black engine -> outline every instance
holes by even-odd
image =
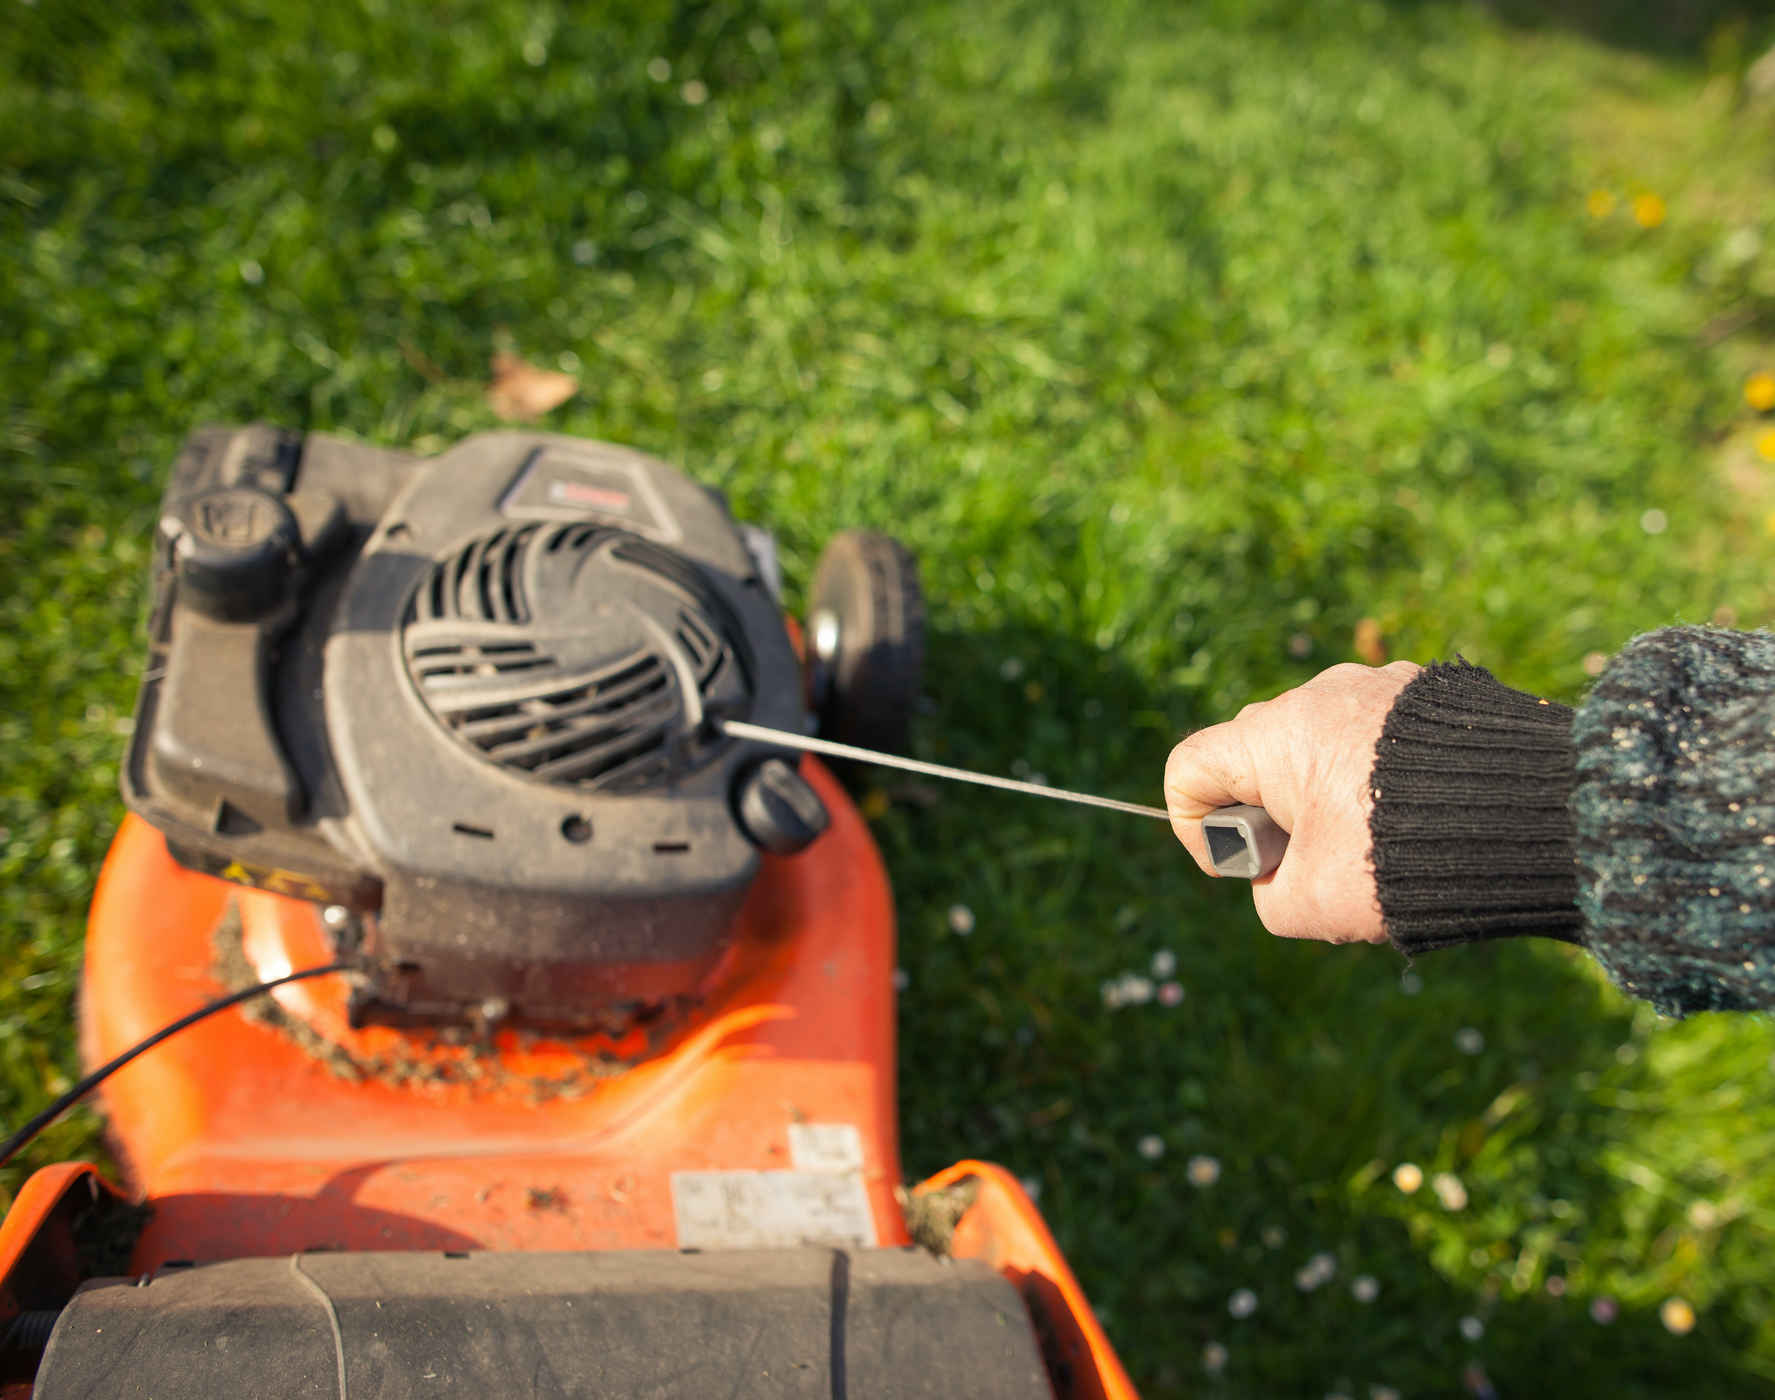
[[[176,463],[161,516],[149,658],[122,787],[129,805],[163,831],[176,858],[195,869],[351,910],[361,924],[370,979],[355,1008],[361,1019],[406,1023],[496,1019],[557,1028],[618,1027],[689,994],[718,959],[764,849],[788,854],[811,841],[827,822],[821,802],[781,753],[721,736],[715,715],[801,732],[811,726],[801,670],[776,599],[774,544],[763,531],[735,524],[721,498],[655,458],[608,444],[531,433],[484,433],[431,459],[257,426],[195,432]],[[901,551],[900,605],[913,610],[917,584]],[[870,671],[856,646],[846,672]]]

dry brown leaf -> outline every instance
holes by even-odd
[[[572,375],[535,366],[508,352],[499,352],[493,356],[491,363],[493,377],[486,390],[487,402],[497,416],[508,421],[532,421],[570,399],[578,390],[578,380]]]
[[[1357,656],[1365,663],[1377,667],[1387,660],[1387,649],[1379,622],[1372,618],[1362,618],[1355,626],[1353,648]]]

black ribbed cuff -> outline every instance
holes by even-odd
[[[1373,768],[1372,857],[1385,927],[1394,945],[1407,954],[1473,941],[1529,934],[1580,942],[1573,819],[1566,806],[1576,778],[1571,709],[1506,687],[1484,669],[1459,660],[1425,667],[1401,693],[1385,723]]]

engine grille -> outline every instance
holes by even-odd
[[[452,558],[437,565],[416,597],[413,612],[415,620],[469,620],[521,625],[530,619],[523,590],[522,559],[527,546],[535,541],[540,528],[532,526],[513,531],[502,530],[475,541]]]
[[[720,610],[688,564],[654,545],[600,526],[554,525],[500,531],[472,542],[436,565],[415,593],[402,638],[408,670],[430,710],[451,734],[500,767],[543,782],[611,792],[640,791],[699,761],[704,746],[690,721],[687,682],[703,705],[746,689],[745,667]]]

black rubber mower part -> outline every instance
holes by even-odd
[[[890,752],[904,752],[921,686],[924,657],[924,601],[914,557],[899,541],[879,531],[851,530],[834,535],[820,556],[808,597],[807,645],[810,701],[819,721],[819,735],[835,741]]]

